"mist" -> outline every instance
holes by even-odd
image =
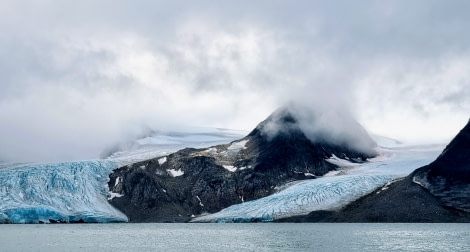
[[[301,101],[291,102],[279,108],[262,123],[258,127],[262,134],[270,141],[279,134],[285,134],[289,135],[292,132],[299,130],[313,143],[325,143],[329,145],[342,146],[356,152],[365,154],[371,157],[377,155],[377,145],[364,128],[354,119],[349,111],[336,104],[328,104],[332,102],[326,100],[323,104],[321,100],[317,100],[315,106],[309,106]]]
[[[116,144],[132,139],[148,129],[163,130],[188,126],[214,127],[250,130],[277,108],[292,101],[299,102],[316,111],[341,111],[359,121],[368,131],[409,142],[446,142],[468,121],[470,108],[470,36],[468,30],[470,3],[463,1],[444,3],[440,1],[409,1],[345,3],[340,1],[267,1],[223,3],[204,1],[196,4],[179,1],[99,1],[43,1],[31,3],[7,0],[0,4],[0,142],[0,161],[54,161],[98,158],[103,151]]]

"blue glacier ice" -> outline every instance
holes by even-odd
[[[236,132],[216,132],[218,138],[214,139],[214,132],[203,134],[198,133],[191,138],[184,134],[174,136],[154,135],[152,145],[146,144],[151,140],[145,139],[144,144],[116,153],[104,160],[98,160],[40,164],[0,163],[0,223],[47,223],[55,221],[64,222],[127,222],[128,218],[108,203],[109,192],[107,186],[109,175],[115,168],[132,163],[167,154],[181,148],[192,146],[201,147],[234,137]],[[338,208],[396,178],[405,176],[415,169],[432,161],[442,150],[443,146],[404,146],[398,145],[382,149],[382,155],[361,165],[349,164],[347,160],[332,159],[331,161],[344,166],[339,172],[321,178],[289,184],[277,193],[267,197],[226,208],[217,213],[195,218],[194,221],[207,222],[240,222],[253,220],[268,221],[279,218],[305,214],[312,211]],[[167,144],[171,140],[172,146]]]
[[[66,222],[127,222],[129,218],[108,203],[108,196],[117,196],[109,194],[107,184],[109,176],[113,169],[133,163],[168,154],[186,147],[200,147],[229,142],[244,136],[246,132],[233,130],[204,128],[191,128],[178,132],[158,132],[144,138],[135,140],[123,149],[102,160],[81,161],[43,164],[25,164],[10,162],[0,162],[0,223],[35,223]]]
[[[113,161],[96,160],[90,161],[69,162],[45,164],[27,164],[0,168],[0,222],[23,223],[48,223],[53,221],[62,222],[125,222],[129,219],[122,213],[110,205],[107,200],[107,188],[108,174],[117,166]]]
[[[365,195],[382,186],[384,191],[388,188],[387,184],[398,178],[406,176],[414,170],[433,161],[442,150],[444,146],[438,145],[431,145],[427,146],[403,146],[382,148],[378,150],[381,155],[362,164],[353,163],[333,157],[329,161],[343,167],[339,170],[320,178],[285,185],[278,193],[262,198],[231,206],[215,213],[196,217],[191,222],[239,222],[268,221],[288,217],[307,214],[313,211],[322,210],[332,210],[337,209]]]
[[[362,196],[393,179],[392,175],[376,175],[372,176],[364,175],[347,175],[343,176],[335,176],[299,182],[277,193],[260,199],[230,206],[216,213],[199,217],[192,220],[195,222],[249,222],[254,220],[259,221],[270,221],[280,218],[307,214],[311,211],[333,209]]]

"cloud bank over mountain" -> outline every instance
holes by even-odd
[[[409,141],[438,141],[452,137],[467,121],[470,108],[470,37],[468,31],[470,4],[466,1],[443,2],[439,1],[409,1],[345,3],[338,1],[238,1],[233,3],[202,1],[197,4],[183,1],[80,1],[48,1],[32,2],[7,0],[0,4],[0,131],[0,160],[43,161],[94,158],[110,145],[139,133],[144,128],[170,129],[177,125],[187,125],[236,128],[249,130],[278,107],[295,100],[312,107],[333,108],[352,114],[370,131]]]

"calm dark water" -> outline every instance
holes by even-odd
[[[31,225],[0,225],[0,251],[470,251],[470,224],[315,224],[266,223],[246,224],[153,224],[107,224]]]

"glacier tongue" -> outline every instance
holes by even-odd
[[[192,222],[237,222],[268,221],[288,217],[307,214],[313,211],[322,210],[333,210],[359,198],[394,179],[404,177],[415,169],[432,162],[443,149],[442,145],[431,145],[427,146],[403,146],[395,148],[382,148],[378,150],[381,155],[365,163],[352,165],[346,160],[340,160],[334,156],[332,160],[343,168],[331,176],[326,176],[289,185],[277,193],[263,198],[231,206],[215,213],[194,218]]]
[[[116,166],[115,162],[100,160],[88,161],[67,162],[51,164],[31,164],[0,169],[0,223],[47,223],[55,221],[60,222],[125,222],[129,219],[122,213],[111,206],[107,200],[107,187],[108,175]]]
[[[122,150],[111,155],[104,160],[84,161],[43,164],[25,164],[0,162],[0,223],[21,223],[78,222],[82,220],[86,222],[124,222],[129,221],[127,217],[108,203],[108,198],[121,196],[108,191],[107,184],[109,176],[113,169],[126,165],[156,157],[165,155],[186,147],[205,147],[232,141],[244,136],[247,132],[234,130],[204,128],[188,128],[181,131],[156,133],[143,139],[139,139]]]
[[[325,177],[318,179],[310,180],[297,183],[275,194],[256,200],[230,206],[216,213],[195,218],[192,222],[249,222],[254,220],[263,221],[269,221],[286,217],[307,214],[312,211],[331,209],[339,207],[364,195],[394,178],[390,175],[377,175],[373,176],[361,175],[344,175],[346,176]]]

